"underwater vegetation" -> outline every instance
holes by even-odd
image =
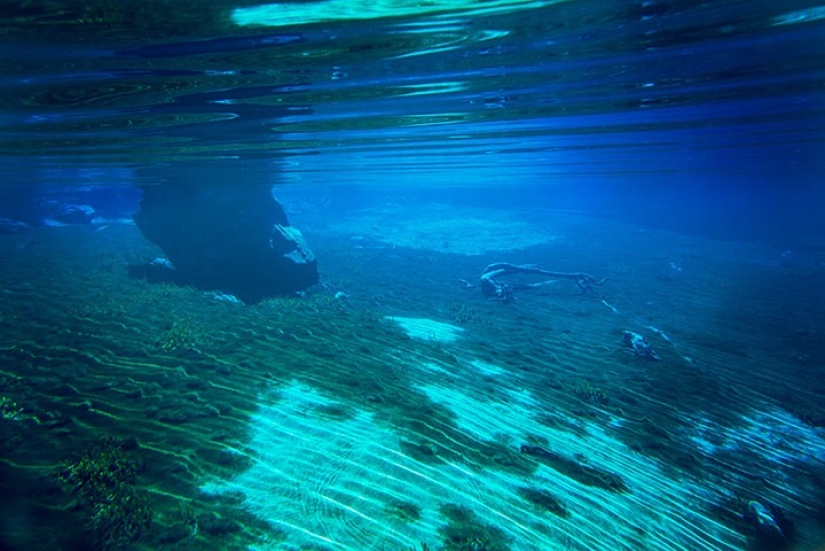
[[[152,514],[147,501],[135,488],[135,482],[144,465],[136,453],[138,446],[134,439],[119,441],[112,437],[105,437],[93,445],[75,463],[70,463],[58,473],[58,477],[77,500],[76,509],[81,512],[95,549],[106,550],[121,549],[138,540],[151,523]]]
[[[506,551],[510,550],[508,538],[503,531],[496,527],[482,523],[470,509],[454,504],[445,504],[440,509],[441,514],[448,519],[448,524],[438,530],[443,538],[444,544],[442,551]]]
[[[10,420],[18,419],[23,413],[23,408],[18,405],[14,400],[6,396],[0,396],[0,418]]]
[[[825,427],[825,409],[814,406],[802,404],[798,404],[793,412],[797,418],[806,424],[812,427]]]
[[[591,404],[599,406],[607,406],[609,403],[609,396],[605,391],[589,382],[590,381],[580,381],[572,389],[573,394],[585,402]]]
[[[537,508],[541,510],[547,511],[561,517],[565,518],[569,517],[569,512],[563,502],[548,491],[543,489],[538,489],[530,487],[520,487],[517,492],[522,498],[530,502]]]
[[[470,509],[451,503],[440,506],[440,513],[449,521],[446,525],[438,530],[443,539],[443,547],[438,548],[438,551],[510,551],[509,538],[499,528],[482,523]],[[414,546],[407,548],[407,551],[437,551],[422,541],[419,548]]]
[[[584,485],[603,489],[616,493],[624,493],[630,490],[622,477],[617,474],[604,470],[581,461],[564,456],[541,445],[532,445],[524,443],[520,447],[521,453],[532,457],[541,463]]]
[[[421,516],[421,508],[415,504],[407,501],[399,500],[393,500],[385,506],[385,511],[390,518],[393,518],[401,522],[415,522],[419,520]]]
[[[166,352],[196,350],[206,340],[204,328],[196,321],[189,317],[184,317],[175,321],[168,330],[163,333],[156,343],[157,348]]]

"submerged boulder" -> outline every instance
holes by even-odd
[[[193,183],[144,186],[139,212],[134,215],[136,223],[145,236],[161,248],[168,259],[170,266],[159,268],[150,264],[131,268],[133,275],[191,285],[204,289],[219,290],[235,295],[245,302],[255,302],[270,296],[293,294],[318,283],[317,262],[299,230],[291,226],[282,208],[272,195],[268,185],[233,185]]]

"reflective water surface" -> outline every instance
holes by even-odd
[[[276,156],[332,150],[366,156],[380,166],[385,155],[437,154],[443,162],[494,153],[518,164],[535,154],[552,162],[561,153],[583,163],[582,148],[602,148],[605,155],[622,156],[629,147],[675,154],[676,142],[690,153],[734,147],[749,150],[768,143],[787,156],[780,164],[811,162],[803,142],[821,131],[815,120],[822,110],[822,9],[807,2],[784,3],[730,2],[702,5],[691,2],[396,2],[360,3],[333,1],[234,7],[225,3],[49,3],[37,8],[10,2],[4,7],[3,150],[9,154],[145,161],[210,156]],[[595,161],[615,168],[622,162]]]

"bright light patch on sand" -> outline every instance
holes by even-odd
[[[488,363],[481,360],[472,360],[471,365],[484,375],[493,376],[497,376],[506,374],[508,372],[506,370],[493,364]]]
[[[769,411],[755,411],[742,419],[742,426],[733,428],[724,427],[710,422],[704,418],[698,417],[691,420],[690,425],[694,429],[688,436],[701,451],[708,455],[746,450],[759,452],[765,460],[771,463],[770,469],[779,473],[787,466],[792,470],[794,461],[804,461],[810,463],[825,463],[825,431],[808,426],[787,412],[779,409],[773,409]]]
[[[369,414],[359,412],[349,419],[334,421],[312,413],[331,403],[309,387],[294,383],[267,398],[250,421],[252,436],[249,456],[254,465],[231,480],[213,480],[201,487],[208,494],[242,493],[244,507],[286,534],[286,541],[275,541],[260,545],[258,549],[280,549],[319,548],[331,544],[337,549],[361,549],[380,544],[389,548],[402,548],[415,542],[399,532],[386,517],[386,505],[405,496],[405,484],[396,476],[407,476],[403,470],[395,467],[397,448],[396,440],[391,432],[374,424]],[[430,518],[430,529],[434,520]]]
[[[385,317],[385,319],[395,322],[412,338],[435,342],[449,343],[455,341],[464,330],[463,328],[448,324],[424,318],[415,318],[393,317]]]
[[[370,414],[359,412],[349,419],[332,421],[312,413],[330,402],[308,387],[294,383],[277,392],[278,401],[262,399],[263,404],[250,420],[251,440],[248,445],[252,467],[229,480],[212,480],[200,487],[207,494],[241,494],[245,508],[284,534],[286,539],[261,543],[253,548],[262,551],[292,549],[339,549],[349,551],[418,548],[420,542],[428,542],[431,548],[438,549],[438,529],[446,522],[438,510],[443,504],[455,504],[472,509],[482,522],[498,526],[514,541],[513,551],[533,551],[560,548],[566,529],[552,526],[557,521],[527,507],[514,490],[525,482],[514,475],[497,472],[479,472],[462,465],[427,465],[417,462],[400,451],[397,436],[390,430],[374,422]],[[409,502],[421,508],[420,519],[412,522],[399,519],[393,504]],[[542,526],[540,532],[530,526]]]
[[[452,373],[437,364],[433,362],[427,362],[419,365],[427,371],[444,374],[445,375],[452,375]]]
[[[702,515],[704,489],[691,488],[666,476],[654,462],[632,452],[596,426],[589,426],[586,439],[542,426],[533,419],[537,405],[526,392],[511,393],[511,407],[476,400],[456,390],[425,386],[422,390],[455,411],[462,426],[481,436],[510,434],[516,447],[527,432],[543,436],[555,453],[582,454],[589,463],[622,475],[631,491],[617,494],[582,484],[542,464],[532,477],[452,463],[423,464],[403,453],[397,434],[361,410],[333,420],[322,413],[335,404],[303,384],[293,383],[261,398],[259,410],[250,418],[250,440],[244,452],[253,466],[230,479],[214,479],[201,486],[207,494],[233,494],[243,496],[242,506],[277,529],[278,540],[264,541],[251,548],[263,551],[307,548],[353,550],[417,548],[422,541],[435,549],[441,547],[439,531],[445,522],[439,507],[450,503],[471,509],[482,523],[496,526],[510,539],[512,551],[542,551],[568,548],[611,551],[616,549],[699,550],[742,550],[744,541]],[[570,513],[566,519],[535,508],[518,494],[519,487],[545,489],[562,501]],[[410,503],[420,508],[419,520],[398,518],[398,503]],[[455,443],[446,440],[437,444],[448,448]]]
[[[714,521],[704,512],[712,503],[705,498],[714,492],[696,485],[671,478],[653,461],[633,451],[598,425],[585,423],[586,436],[542,425],[535,418],[544,411],[527,391],[509,392],[507,402],[480,400],[465,393],[461,389],[436,386],[421,386],[420,390],[432,400],[450,408],[456,414],[459,427],[483,440],[504,442],[516,449],[531,435],[545,438],[551,451],[620,476],[631,490],[625,494],[585,486],[542,464],[532,480],[533,485],[551,490],[553,494],[566,504],[571,513],[569,529],[572,539],[590,549],[607,549],[638,548],[639,542],[644,542],[648,549],[681,550],[685,549],[726,550],[742,549],[742,537]],[[640,539],[639,530],[645,533]]]

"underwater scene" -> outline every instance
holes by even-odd
[[[100,0],[0,1],[0,551],[225,550],[282,551],[813,551],[825,549],[825,57],[825,6],[812,1],[574,0]]]

